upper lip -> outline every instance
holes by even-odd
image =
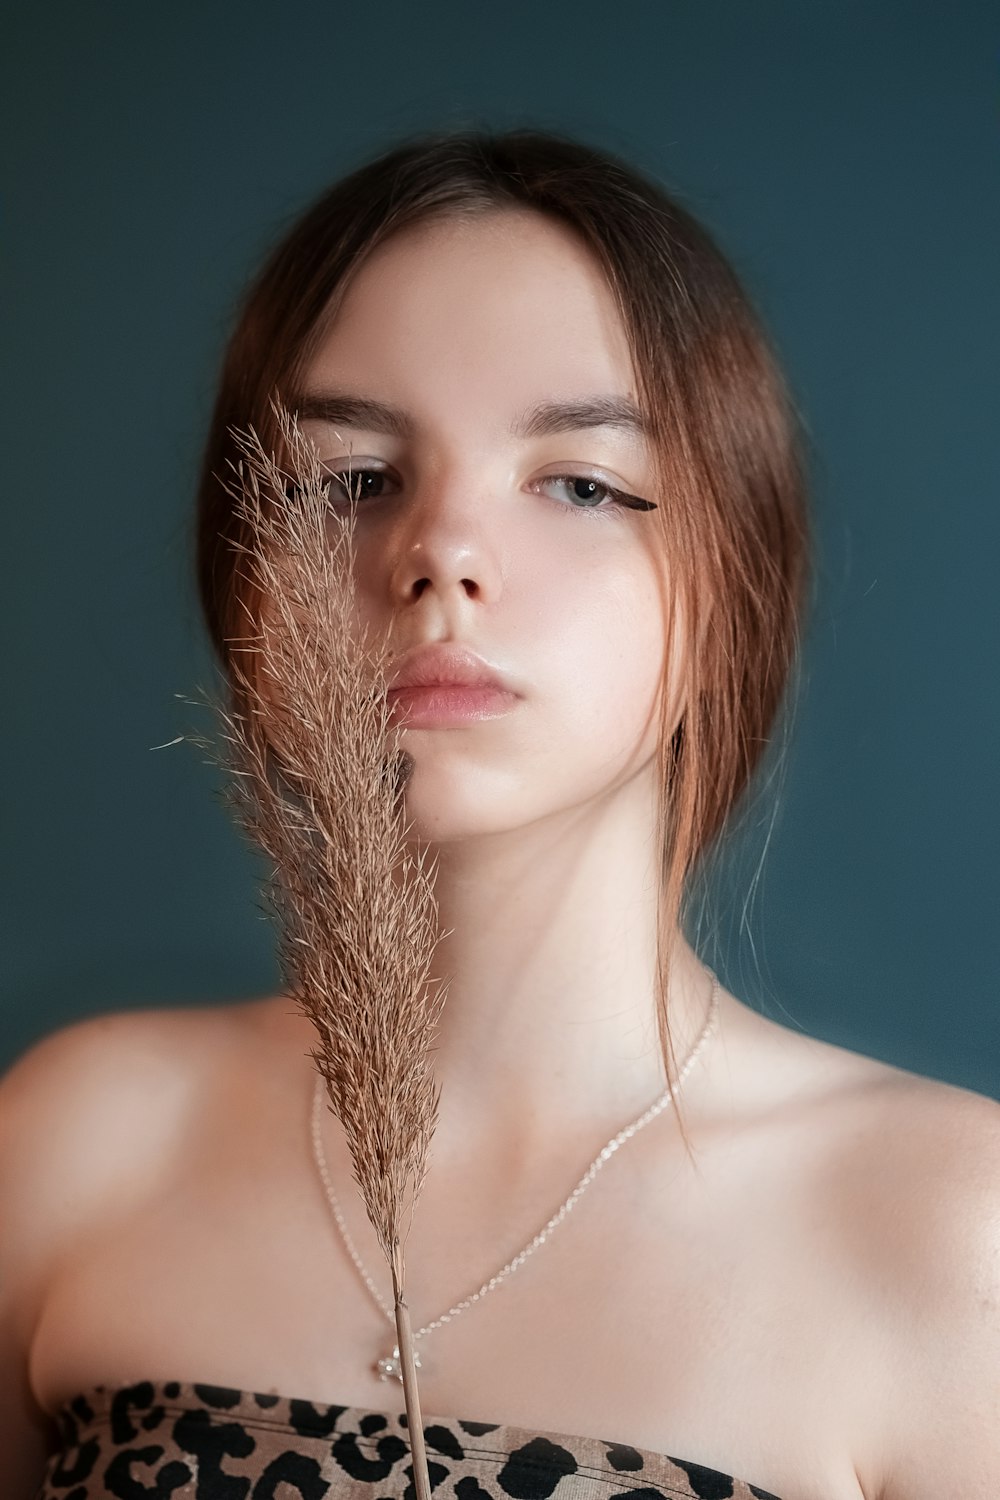
[[[468,648],[454,643],[439,642],[419,645],[404,653],[397,663],[389,684],[390,690],[407,687],[458,686],[482,686],[509,690],[500,673],[481,657]]]

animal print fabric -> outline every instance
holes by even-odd
[[[58,1416],[61,1447],[50,1459],[36,1500],[318,1500],[414,1500],[405,1416],[202,1384],[143,1382],[119,1389],[97,1387],[66,1404]],[[430,1481],[437,1500],[675,1500],[780,1500],[766,1490],[698,1464],[595,1438],[531,1432],[507,1425],[428,1416],[424,1429]]]

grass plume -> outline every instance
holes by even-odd
[[[405,1292],[405,1238],[424,1179],[440,1099],[430,1057],[446,991],[430,972],[440,932],[433,888],[436,866],[417,850],[403,812],[403,791],[412,767],[386,702],[388,645],[370,642],[359,629],[354,584],[356,496],[333,510],[320,457],[287,409],[274,404],[280,451],[269,453],[253,430],[235,434],[241,455],[228,486],[245,541],[235,543],[245,583],[247,634],[230,640],[232,689],[228,707],[219,710],[229,803],[248,835],[274,862],[267,898],[277,920],[281,969],[287,991],[316,1028],[317,1042],[311,1054],[344,1131],[358,1187],[392,1274],[417,1500],[430,1496]]]

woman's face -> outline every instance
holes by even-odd
[[[374,252],[357,273],[304,375],[301,422],[332,475],[350,468],[359,497],[355,538],[358,611],[364,628],[388,639],[394,658],[425,642],[468,646],[499,672],[518,696],[499,717],[402,731],[415,767],[406,792],[407,811],[422,837],[440,841],[508,830],[595,803],[652,766],[666,638],[664,603],[669,585],[654,512],[613,503],[612,492],[653,500],[652,450],[626,414],[637,393],[627,342],[611,293],[590,254],[569,230],[530,211],[496,211],[473,219],[436,221],[403,231]],[[391,416],[350,407],[358,398],[392,410]]]

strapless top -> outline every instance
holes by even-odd
[[[61,1446],[50,1458],[34,1500],[141,1500],[409,1500],[415,1500],[405,1416],[200,1383],[143,1381],[126,1387],[97,1386],[66,1403],[56,1417]],[[471,1420],[424,1416],[424,1434],[433,1500],[590,1500],[780,1500],[769,1491],[709,1467],[616,1442]]]

